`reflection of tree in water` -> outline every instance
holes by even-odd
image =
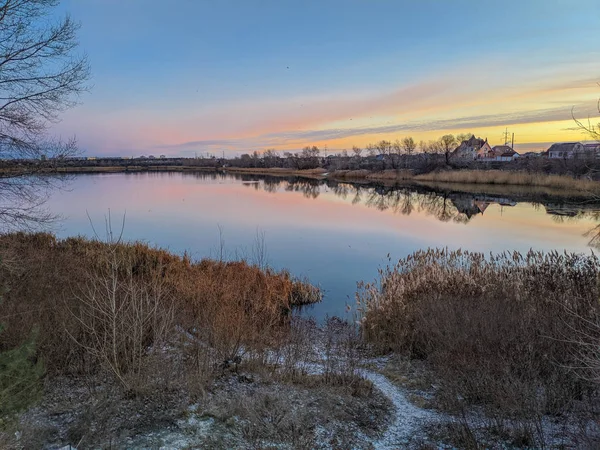
[[[349,193],[351,189],[351,186],[347,184],[343,183],[339,183],[332,186],[331,185],[331,190],[336,196],[340,197],[345,200],[348,196]],[[357,191],[359,190],[355,189],[353,189]]]
[[[35,231],[45,229],[58,219],[57,215],[51,213],[44,205],[53,191],[65,188],[72,177],[61,175],[28,174],[28,176],[14,177],[0,177],[0,231],[5,232],[18,230],[27,231]]]
[[[317,199],[322,190],[329,190],[335,195],[345,200],[350,199],[352,205],[360,204],[382,211],[389,210],[397,214],[409,215],[416,211],[428,214],[443,222],[467,223],[475,217],[484,213],[489,204],[497,204],[503,206],[515,206],[518,201],[510,197],[503,197],[496,195],[474,194],[459,192],[438,191],[413,187],[355,184],[330,180],[316,180],[293,177],[273,177],[244,174],[227,174],[220,177],[233,177],[241,181],[261,181],[248,185],[270,192],[276,192],[281,189],[290,192],[301,192],[305,198]],[[582,202],[557,200],[553,202],[533,195],[518,197],[519,201],[527,202],[537,211],[545,211],[555,222],[560,223],[588,220],[600,223],[600,202]],[[600,225],[586,234],[592,238],[591,244],[600,247]],[[215,178],[215,173],[200,173],[199,177]]]
[[[320,194],[320,183],[316,180],[298,180],[294,182],[288,182],[285,190],[289,192],[301,192],[305,198],[317,199]]]
[[[407,188],[396,188],[377,187],[373,188],[366,188],[366,195],[364,205],[375,208],[381,211],[390,210],[397,214],[410,215],[416,209],[427,213],[444,222],[453,221],[461,223],[467,223],[470,217],[461,212],[447,193],[441,193],[431,192],[423,194],[414,192]]]
[[[362,200],[361,191],[360,187],[358,187],[355,189],[355,193],[351,203],[352,203],[352,205],[360,204]]]
[[[275,182],[272,180],[264,180],[262,186],[264,190],[270,193],[275,193],[278,191],[280,184],[279,182]]]

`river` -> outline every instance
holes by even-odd
[[[95,230],[102,238],[105,234],[105,218],[110,210],[114,232],[119,231],[125,216],[123,239],[144,241],[180,254],[186,251],[195,259],[207,257],[247,258],[253,261],[266,261],[271,267],[289,269],[294,275],[305,276],[324,290],[323,302],[304,311],[320,320],[329,315],[347,317],[346,305],[355,305],[356,281],[375,279],[379,267],[403,257],[418,249],[433,247],[461,248],[481,252],[548,250],[591,252],[589,232],[598,224],[600,204],[578,201],[568,202],[545,195],[495,186],[491,194],[476,188],[467,193],[453,189],[437,190],[429,188],[392,187],[254,176],[238,176],[197,173],[119,173],[74,176],[68,190],[54,191],[47,203],[49,210],[62,216],[52,229],[60,237],[79,235],[93,236]]]

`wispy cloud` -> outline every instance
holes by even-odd
[[[571,108],[560,107],[500,114],[487,114],[468,116],[451,119],[406,122],[382,126],[304,130],[293,130],[262,134],[257,136],[234,139],[222,139],[198,140],[155,147],[159,149],[166,149],[183,153],[196,151],[207,152],[218,150],[232,150],[238,152],[244,152],[272,147],[277,148],[299,148],[309,143],[333,141],[346,138],[368,136],[376,138],[380,135],[420,133],[436,131],[443,132],[453,132],[463,130],[472,130],[496,127],[569,120],[571,116]],[[585,102],[576,105],[576,109],[584,110],[594,106],[592,102]],[[532,143],[532,148],[538,148],[538,143]]]

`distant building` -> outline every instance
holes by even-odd
[[[596,158],[600,157],[600,143],[589,143],[587,144],[583,144],[583,151],[585,155]]]
[[[488,145],[487,140],[485,144],[481,149],[476,152],[476,159],[483,161],[511,161],[519,157],[519,154],[513,150],[510,146],[506,145],[499,145],[492,148]]]
[[[483,154],[488,152],[492,149],[487,142],[487,139],[476,138],[473,134],[470,139],[462,141],[460,145],[452,152],[452,156],[456,158],[465,159],[477,159],[477,153],[481,150]]]
[[[518,158],[520,156],[514,149],[507,145],[494,146],[493,150],[495,157],[495,161],[505,161],[503,162],[511,161]]]
[[[582,143],[576,142],[572,142],[570,143],[556,143],[551,146],[548,150],[548,158],[553,159],[570,159],[575,158],[577,154],[584,155],[584,147]]]

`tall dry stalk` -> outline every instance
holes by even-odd
[[[382,351],[392,350],[429,361],[441,378],[447,398],[461,398],[507,414],[539,414],[562,411],[575,399],[596,388],[577,377],[572,368],[581,362],[576,359],[578,344],[567,338],[586,321],[596,321],[600,311],[597,277],[600,270],[600,261],[593,255],[530,252],[524,255],[515,252],[492,255],[459,251],[428,250],[416,252],[392,267],[382,269],[377,283],[363,285],[358,299],[362,333],[365,339]]]
[[[66,332],[73,341],[114,374],[127,390],[132,388],[130,377],[142,374],[144,366],[144,359],[151,347],[158,348],[165,344],[173,326],[174,314],[174,307],[172,299],[166,288],[162,273],[163,268],[160,264],[150,274],[134,275],[136,268],[130,255],[120,247],[120,237],[115,239],[111,229],[107,227],[109,240],[98,255],[95,266],[88,274],[88,279],[84,285],[74,292],[76,307],[67,306],[80,327],[76,332],[67,328]]]

